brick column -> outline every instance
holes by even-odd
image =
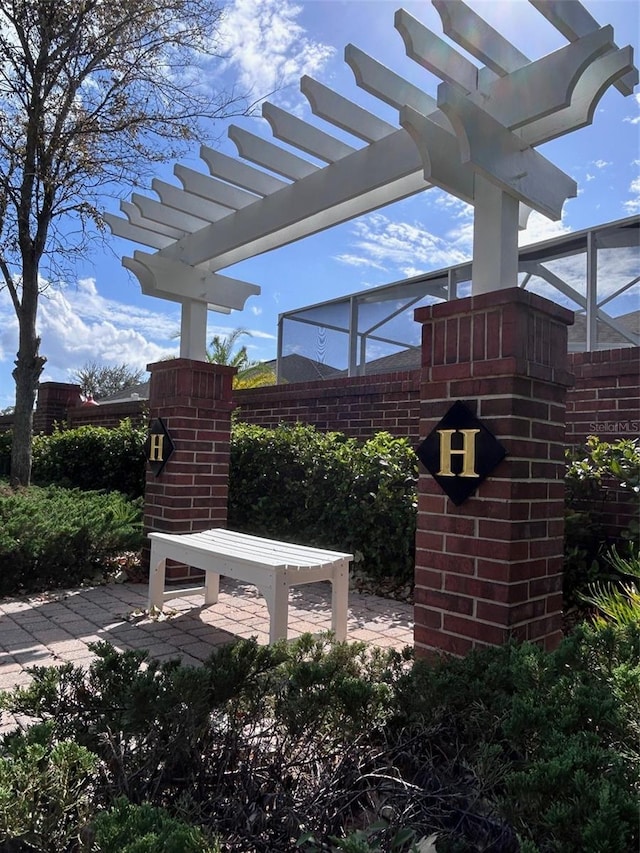
[[[567,370],[567,326],[574,322],[572,313],[549,301],[519,289],[507,289],[416,310],[415,319],[423,325],[422,343],[423,363],[421,435],[425,439],[457,399],[465,403],[508,451],[506,457],[465,503],[455,507],[431,476],[423,471],[419,480],[418,528],[416,538],[415,643],[417,655],[428,655],[436,649],[462,656],[477,645],[500,645],[511,637],[542,642],[546,648],[554,648],[561,636],[564,498],[565,397],[571,378]]]
[[[144,518],[145,534],[152,531],[175,533],[189,533],[226,525],[227,509],[230,430],[232,384],[235,368],[181,358],[147,365],[150,374],[149,419],[161,418],[176,448],[158,477],[149,469],[146,476]],[[185,567],[167,565],[167,580],[185,580],[196,575]],[[143,563],[148,565],[149,553],[147,545],[143,551]]]
[[[36,409],[34,413],[33,426],[33,434],[52,434],[55,422],[63,423],[66,419],[68,408],[78,406],[81,401],[81,385],[53,382],[39,383]]]

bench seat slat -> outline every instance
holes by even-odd
[[[339,559],[353,559],[351,554],[272,540],[224,530],[190,534],[175,534],[151,533],[150,538],[186,546],[191,549],[205,553],[214,551],[218,555],[225,555],[238,560],[252,561],[273,566],[304,567],[335,563]]]

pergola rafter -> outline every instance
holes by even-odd
[[[222,276],[221,269],[437,185],[475,207],[473,285],[475,294],[517,284],[517,230],[531,209],[558,220],[565,200],[578,192],[574,181],[534,149],[537,145],[588,124],[604,91],[612,84],[628,95],[638,79],[631,47],[618,49],[611,26],[600,26],[577,0],[531,2],[570,43],[542,59],[530,60],[460,0],[433,0],[447,37],[470,56],[471,60],[400,8],[394,20],[410,59],[440,80],[436,99],[351,44],[345,48],[345,60],[353,70],[357,86],[398,111],[398,127],[307,76],[300,86],[317,118],[353,137],[352,144],[267,102],[261,110],[276,139],[299,151],[299,155],[235,126],[228,131],[239,152],[240,161],[203,146],[200,153],[209,175],[178,165],[173,170],[183,189],[155,180],[152,185],[160,201],[135,194],[120,207],[126,218],[105,216],[114,234],[156,250],[152,253],[138,251],[122,262],[138,276],[144,292],[183,303],[181,356],[204,359],[207,310],[241,309],[247,297],[259,292],[259,287]],[[317,166],[309,156],[327,165]]]

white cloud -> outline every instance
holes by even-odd
[[[623,119],[623,121],[627,122],[633,125],[640,124],[640,114],[634,116],[628,116]],[[632,97],[638,107],[640,108],[640,94],[636,94]]]
[[[526,229],[519,233],[519,246],[528,245],[554,238],[570,232],[571,229],[561,221],[554,222],[536,211],[532,211],[529,217]]]
[[[15,358],[15,354],[17,349],[18,333],[17,319],[8,299],[2,299],[3,295],[6,295],[6,291],[0,291],[0,362]]]
[[[177,344],[170,341],[171,334],[179,328],[178,310],[172,306],[166,313],[156,312],[131,305],[126,305],[100,295],[94,279],[82,279],[75,284],[56,288],[50,287],[40,296],[38,318],[38,333],[42,339],[40,351],[47,359],[42,380],[66,381],[73,372],[89,361],[110,364],[126,363],[136,368],[144,369],[146,364],[176,353]],[[17,321],[6,290],[0,292],[0,362],[10,367],[18,347],[18,332]],[[13,386],[7,392],[13,394]]]
[[[593,165],[598,169],[602,169],[613,164],[609,161],[606,161],[601,159],[597,159],[599,160],[593,161]]]
[[[375,213],[355,222],[352,229],[353,238],[352,243],[353,251],[337,257],[339,261],[354,266],[369,267],[387,271],[392,275],[410,276],[463,262],[470,257],[469,233],[465,222],[455,226],[441,236],[432,233],[419,223],[413,222],[394,221],[380,213]]]
[[[630,215],[640,212],[640,177],[636,177],[631,183],[629,187],[629,191],[634,197],[622,203],[626,212]]]
[[[93,278],[79,279],[76,283],[65,285],[62,291],[47,290],[47,294],[56,294],[61,292],[71,307],[84,319],[97,321],[108,320],[116,326],[133,327],[146,337],[158,340],[168,340],[179,328],[179,308],[165,301],[152,303],[165,308],[157,311],[107,298],[101,295]],[[131,282],[132,288],[137,288],[137,283]]]
[[[226,10],[220,31],[221,41],[229,57],[224,67],[233,71],[240,88],[251,91],[255,97],[264,97],[275,90],[294,85],[296,89],[300,77],[304,74],[315,75],[335,53],[334,48],[312,39],[297,20],[302,10],[288,0],[233,0]]]
[[[335,260],[346,265],[350,266],[363,268],[364,267],[372,268],[384,270],[384,266],[370,258],[359,255],[344,253],[339,255],[335,256]]]

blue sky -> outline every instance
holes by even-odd
[[[472,218],[470,208],[434,189],[301,241],[228,268],[224,273],[262,286],[262,295],[248,299],[245,310],[227,315],[209,313],[209,334],[225,334],[238,326],[250,330],[251,337],[245,339],[252,359],[275,357],[278,313],[447,266],[472,257]],[[316,124],[298,86],[301,74],[308,74],[397,125],[397,114],[358,89],[343,56],[344,46],[350,42],[434,95],[438,80],[406,58],[403,42],[393,25],[394,13],[400,5],[438,34],[443,30],[431,3],[370,0],[235,0],[228,4],[224,35],[227,58],[219,67],[220,81],[234,82],[258,95],[279,89],[269,100]],[[69,381],[71,373],[89,361],[140,367],[177,351],[178,305],[142,295],[137,280],[121,266],[120,259],[141,246],[110,236],[104,249],[97,247],[63,286],[48,289],[41,302],[39,326],[42,354],[48,358],[42,380]],[[640,92],[625,98],[612,87],[601,100],[592,125],[537,149],[578,182],[578,196],[565,204],[561,221],[555,223],[533,213],[520,241],[528,243],[640,213]],[[525,0],[469,0],[469,4],[526,55],[535,59],[566,44],[566,40]],[[633,45],[637,64],[640,58],[640,5],[634,0],[585,0],[584,5],[601,25],[612,24],[618,46]],[[0,409],[13,404],[14,390],[11,372],[17,346],[17,324],[5,290],[0,293]],[[261,117],[234,119],[234,123],[270,138],[269,126]],[[236,157],[236,149],[225,137],[225,125],[215,127],[221,150]],[[180,161],[207,172],[194,149],[193,158]],[[157,171],[158,176],[176,183],[169,167]],[[132,188],[122,187],[122,197],[127,200]],[[117,213],[117,205],[110,201],[105,208]]]

